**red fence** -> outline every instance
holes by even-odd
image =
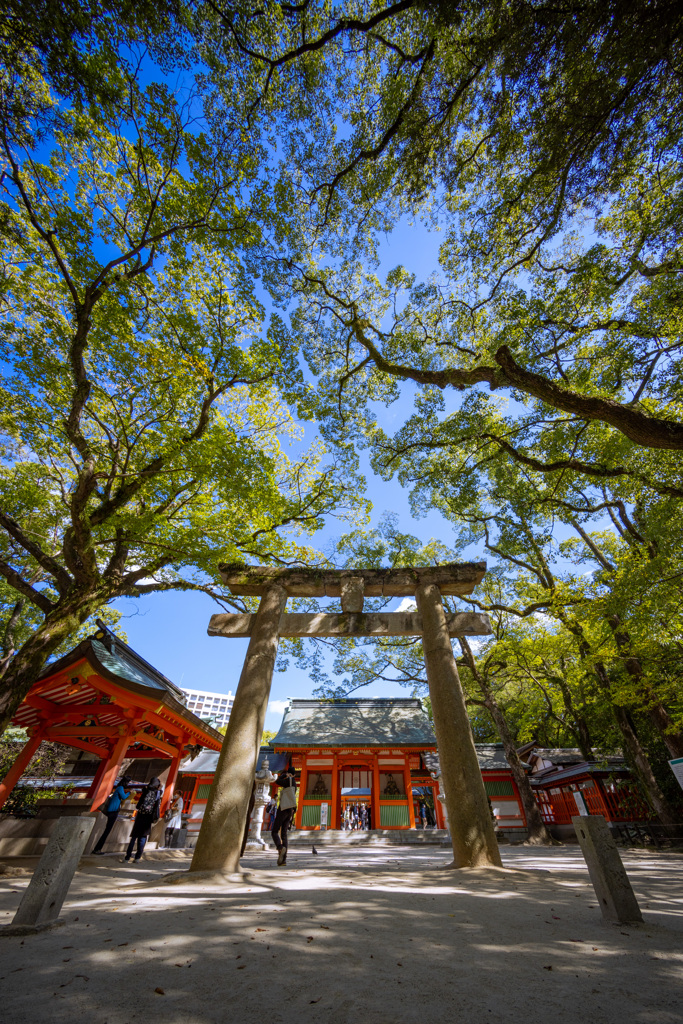
[[[634,787],[627,784],[608,783],[604,785],[594,778],[590,783],[581,785],[571,784],[550,789],[534,789],[534,794],[546,824],[570,824],[572,817],[580,813],[574,798],[574,792],[578,792],[583,799],[590,813],[603,815],[608,821],[620,822],[648,820],[651,816],[649,809]]]

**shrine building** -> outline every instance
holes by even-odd
[[[142,784],[156,774],[164,785],[161,812],[168,806],[181,761],[204,747],[218,752],[224,737],[186,708],[183,692],[103,624],[99,631],[78,644],[72,651],[44,668],[14,716],[11,723],[26,730],[28,739],[0,784],[0,808],[6,801],[43,741],[57,742],[71,748],[76,758],[72,765],[72,775],[56,785],[68,785],[69,796],[41,804],[36,821],[12,822],[0,819],[0,847],[3,852],[31,853],[45,843],[49,828],[47,821],[64,814],[82,814],[102,805],[123,769]],[[122,815],[113,839],[124,843],[124,823],[129,832],[133,821]],[[93,845],[101,829],[96,827],[89,843]]]
[[[298,775],[299,797],[294,826],[301,830],[342,829],[349,808],[365,806],[369,828],[384,830],[420,828],[419,805],[424,801],[437,828],[446,828],[438,776],[439,768],[435,733],[419,698],[356,699],[293,700],[270,746],[260,750],[259,768],[267,756],[270,770],[276,772],[291,764]],[[526,835],[526,823],[521,801],[501,744],[476,744],[478,759],[499,831],[522,840]],[[190,843],[199,829],[219,756],[208,751],[181,766],[181,786],[190,814],[188,837]]]

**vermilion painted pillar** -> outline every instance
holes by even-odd
[[[333,764],[331,786],[331,819],[329,828],[338,830],[340,827],[340,804],[341,806],[339,779],[339,771],[337,755],[333,755]]]
[[[20,779],[44,737],[43,730],[37,730],[27,741],[0,784],[0,807],[2,807]]]
[[[380,776],[377,755],[374,754],[372,771],[373,771],[372,791],[371,795],[372,805],[372,819],[373,829],[381,829],[380,796]]]
[[[436,818],[437,827],[440,829],[445,829],[445,823],[443,818],[442,807],[441,803],[438,799],[438,786],[432,786],[432,792],[434,804],[434,810]]]
[[[107,767],[110,752],[106,756],[102,757],[95,774],[87,795],[88,799],[92,799],[97,792],[103,775]]]
[[[295,817],[295,829],[301,829],[301,824],[302,822],[304,797],[307,789],[308,779],[308,769],[305,760],[304,761],[301,771],[298,800]]]
[[[102,773],[98,787],[93,797],[92,808],[98,808],[104,803],[111,792],[130,743],[130,739],[136,727],[131,722],[116,741],[106,762],[106,767]]]
[[[164,793],[161,803],[160,810],[160,815],[163,817],[170,804],[173,792],[176,783],[179,768],[183,755],[182,750],[172,759],[166,782]]]
[[[412,786],[411,776],[409,763],[407,760],[403,771],[404,781],[404,787],[408,804],[409,826],[411,829],[415,829],[415,823],[414,806]]]

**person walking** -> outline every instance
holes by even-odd
[[[140,860],[152,826],[159,818],[161,795],[161,783],[158,777],[153,777],[142,792],[137,804],[137,809],[129,844],[125,856],[125,862],[130,862],[134,847],[137,840],[137,849],[135,861]]]
[[[173,796],[166,818],[165,839],[164,844],[166,848],[170,848],[173,840],[175,831],[182,829],[182,813],[184,804],[182,795],[178,792]]]
[[[97,843],[91,852],[96,855],[103,855],[103,847],[118,817],[122,805],[131,794],[126,790],[132,781],[129,776],[125,775],[116,783],[112,792],[101,808],[107,819],[104,830]]]
[[[275,799],[271,798],[265,809],[265,814],[267,815],[268,829],[271,832],[274,825],[275,817],[277,813],[277,803]]]
[[[278,867],[286,864],[288,844],[288,830],[294,816],[297,798],[294,768],[289,767],[279,774],[275,784],[281,788],[279,807],[276,815],[271,834],[275,845],[278,851]]]

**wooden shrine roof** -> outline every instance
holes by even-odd
[[[195,775],[211,775],[215,773],[220,752],[212,750],[204,750],[194,759],[189,758],[182,762],[179,769],[180,774]],[[263,766],[264,761],[267,756],[269,770],[276,775],[289,764],[289,754],[282,752],[275,752],[270,744],[260,748],[256,770],[260,770]]]
[[[158,756],[173,756],[178,751],[180,737],[186,735],[188,743],[219,749],[224,738],[219,732],[200,719],[185,706],[183,692],[112,632],[107,630],[85,639],[66,655],[45,667],[15,714],[12,724],[29,729],[49,724],[47,739],[65,743],[103,756],[107,751],[108,743],[130,721],[129,710],[135,707],[141,714],[141,728],[132,741],[128,756],[147,756],[154,750]]]
[[[419,700],[414,698],[378,698],[374,699],[346,699],[294,700],[285,712],[279,731],[271,742],[274,749],[290,749],[306,747],[391,747],[402,746],[421,749],[437,746],[431,723]]]
[[[254,567],[223,563],[219,565],[220,575],[233,594],[241,596],[260,596],[269,585],[278,584],[284,587],[289,596],[340,597],[342,581],[352,578],[362,578],[365,585],[364,590],[365,596],[413,596],[418,583],[435,583],[444,595],[468,595],[486,574],[486,562],[480,562],[452,563],[425,567],[337,570],[320,567],[286,568]]]
[[[491,744],[475,743],[475,747],[480,769],[488,771],[499,770],[509,771],[510,767],[504,752],[503,743]],[[440,771],[440,764],[437,752],[428,752],[423,755],[423,759],[429,771],[438,775]]]

